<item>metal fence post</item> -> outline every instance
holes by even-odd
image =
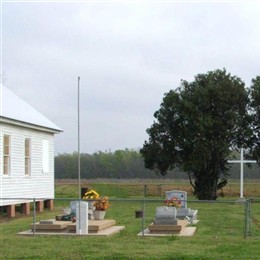
[[[251,222],[250,224],[251,220],[251,202],[250,200],[246,200],[244,206],[245,204],[245,225],[244,234],[244,238],[247,238],[251,231],[250,230]]]
[[[147,195],[147,184],[145,184],[144,187],[144,197],[148,196]]]
[[[252,208],[252,199],[248,199],[248,233],[249,237],[251,235],[251,231],[252,217],[252,212],[251,214]]]
[[[144,238],[144,234],[145,222],[145,198],[144,196],[143,203],[143,207],[142,212],[143,210],[142,219],[142,238]]]
[[[158,196],[161,197],[161,193],[162,189],[161,184],[158,184]]]
[[[244,213],[245,217],[244,230],[244,238],[248,237],[247,236],[247,201],[245,201],[244,204]]]

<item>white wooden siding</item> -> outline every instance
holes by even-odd
[[[54,198],[54,134],[35,130],[27,128],[5,124],[1,122],[0,141],[0,181],[0,198]],[[3,176],[3,135],[8,133],[11,137],[11,159],[10,176]],[[25,175],[24,141],[26,137],[31,139],[31,173],[29,176]],[[43,162],[42,160],[43,140],[47,140],[49,144],[49,171],[43,174]],[[18,204],[21,200],[0,200],[0,205]]]
[[[42,139],[42,165],[43,163],[42,169],[43,173],[49,173],[49,141],[44,139],[43,141]]]

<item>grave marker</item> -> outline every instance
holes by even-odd
[[[243,148],[241,148],[240,155],[240,160],[228,160],[228,163],[240,163],[240,197],[241,199],[245,198],[243,196],[243,178],[244,180],[243,175],[244,177],[243,169],[244,163],[257,163],[257,161],[253,160],[244,160]]]
[[[88,234],[88,203],[86,202],[80,202],[80,204],[77,200],[76,205],[76,233],[80,235],[84,234]]]
[[[166,191],[165,193],[166,199],[176,198],[181,201],[181,207],[179,208],[177,208],[177,219],[188,219],[191,224],[195,224],[198,222],[197,218],[198,210],[194,210],[189,208],[187,208],[187,191],[173,190],[171,191]]]
[[[174,190],[170,191],[166,191],[165,193],[166,197],[166,199],[178,198],[177,199],[181,201],[181,208],[187,208],[187,192],[185,191]]]
[[[177,225],[176,210],[177,209],[173,207],[169,207],[161,206],[156,208],[156,214],[154,224],[157,225]]]

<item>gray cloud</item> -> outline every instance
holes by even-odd
[[[3,3],[2,17],[3,27],[2,37],[3,41],[2,70],[7,79],[4,84],[62,128],[64,132],[56,137],[56,152],[71,152],[77,149],[77,76],[81,75],[81,111],[82,151],[91,153],[100,150],[132,148],[140,148],[147,137],[145,130],[153,123],[153,113],[158,109],[163,97],[164,93],[179,86],[181,79],[192,80],[196,74],[224,67],[234,75],[241,77],[249,87],[252,78],[259,74],[260,55],[259,50],[260,20],[259,14],[260,4],[252,2],[246,3],[216,3],[202,2],[188,3],[164,2],[132,3],[128,2],[116,3],[111,2],[105,3]]]

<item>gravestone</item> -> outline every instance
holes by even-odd
[[[88,203],[86,202],[80,202],[76,201],[76,233],[80,235],[83,234],[88,234]]]
[[[172,207],[168,207],[162,206],[156,208],[156,213],[154,223],[156,225],[175,225],[177,224],[176,213],[176,208]]]
[[[177,209],[174,207],[162,206],[156,208],[156,214],[155,218],[154,223],[150,224],[148,228],[151,235],[152,234],[180,234],[186,227],[189,221],[185,220],[177,220],[176,216],[177,214]]]
[[[169,199],[176,198],[181,201],[181,208],[187,208],[187,192],[185,191],[174,190],[170,191],[166,191],[165,196],[166,194],[166,199]]]
[[[70,204],[70,212],[76,214],[76,208],[78,201],[71,201]]]
[[[178,198],[177,199],[181,201],[181,207],[179,208],[177,208],[177,216],[176,214],[177,219],[186,219],[191,223],[189,224],[194,224],[197,222],[197,218],[198,210],[193,210],[189,208],[187,208],[187,192],[185,191],[174,190],[170,191],[165,191],[166,199]]]

